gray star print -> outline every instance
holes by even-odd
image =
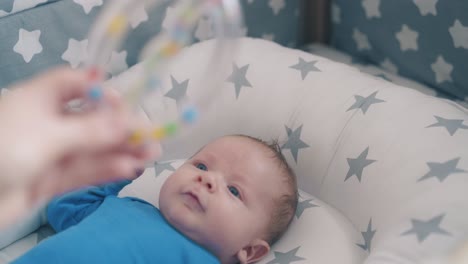
[[[463,124],[464,120],[458,119],[446,119],[438,116],[434,116],[437,120],[437,122],[426,127],[426,128],[433,127],[445,127],[451,136],[455,134],[458,129],[468,129],[468,126]]]
[[[297,160],[298,154],[299,149],[309,147],[309,145],[308,145],[300,139],[301,135],[302,128],[302,124],[300,127],[293,131],[289,127],[285,127],[287,132],[288,138],[287,142],[282,146],[281,145],[281,149],[290,149],[290,150],[297,164]]]
[[[297,208],[295,213],[297,218],[301,218],[300,217],[304,211],[304,210],[308,208],[318,207],[320,206],[310,203],[313,199],[307,199],[309,200],[305,200],[298,203]]]
[[[372,219],[370,219],[367,229],[365,232],[361,232],[362,235],[364,240],[364,244],[355,244],[360,247],[364,250],[370,252],[371,247],[371,243],[374,236],[376,232],[376,229],[372,230]]]
[[[361,182],[362,175],[363,171],[364,168],[369,165],[376,161],[377,160],[374,160],[366,159],[368,154],[369,148],[368,146],[356,159],[348,158],[347,157],[348,166],[349,164],[349,169],[346,176],[344,181],[347,181],[346,180],[354,175],[358,178],[359,182]]]
[[[438,178],[439,182],[443,182],[449,175],[457,173],[461,173],[466,172],[465,170],[457,168],[458,163],[460,159],[459,157],[442,163],[432,162],[427,162],[428,167],[429,165],[430,171],[423,176],[417,181],[422,181],[432,177]]]
[[[361,95],[356,95],[354,96],[356,101],[347,111],[349,111],[355,109],[361,109],[364,115],[365,114],[371,105],[374,104],[384,102],[386,101],[382,100],[376,98],[376,94],[378,93],[378,90],[367,97],[359,96]]]
[[[234,84],[236,91],[236,99],[238,99],[242,87],[252,87],[249,81],[247,80],[246,75],[248,68],[249,68],[249,64],[246,65],[241,68],[238,68],[238,67],[234,62],[233,67],[233,71],[226,81]]]
[[[308,73],[313,71],[320,72],[320,68],[319,70],[315,65],[318,61],[317,60],[308,62],[301,58],[299,58],[299,62],[295,65],[290,66],[289,68],[295,69],[300,71],[301,72],[302,80],[303,80],[307,77]]]
[[[164,162],[160,163],[156,162],[154,164],[155,171],[155,175],[158,176],[164,171],[167,170],[171,171],[175,171],[175,168],[170,164],[173,162]]]
[[[266,263],[268,264],[288,264],[295,261],[304,260],[304,258],[296,256],[296,254],[300,247],[298,247],[296,248],[291,250],[285,253],[274,251],[275,257],[276,258],[270,261]]]
[[[177,103],[178,107],[182,100],[186,95],[189,79],[187,79],[180,83],[171,75],[172,87],[172,89],[168,91],[165,95],[165,96],[173,99],[176,100],[176,105]]]
[[[451,234],[448,232],[440,228],[439,226],[445,215],[446,214],[441,214],[427,221],[424,221],[415,219],[411,219],[412,224],[412,228],[402,234],[402,236],[414,234],[416,234],[419,243],[423,242],[427,237],[433,233],[438,234],[450,236]]]

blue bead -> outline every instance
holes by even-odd
[[[182,117],[184,121],[188,123],[192,123],[195,122],[198,117],[198,112],[195,108],[191,107],[190,107],[183,112]]]
[[[88,95],[92,100],[96,100],[97,101],[101,99],[103,95],[102,90],[98,85],[94,86],[89,90]]]

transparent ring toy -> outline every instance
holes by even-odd
[[[162,94],[161,79],[160,73],[181,51],[185,47],[192,43],[192,33],[198,21],[203,17],[207,17],[213,21],[214,36],[216,43],[211,56],[211,61],[203,62],[207,65],[231,65],[231,61],[235,47],[235,38],[239,36],[243,23],[243,18],[240,5],[238,0],[180,0],[174,1],[175,18],[157,35],[146,44],[140,56],[140,60],[143,70],[139,76],[124,95],[126,101],[132,106],[136,106],[149,94],[155,93]],[[113,51],[119,48],[125,39],[129,31],[129,20],[143,5],[145,9],[150,10],[168,2],[168,0],[113,0],[106,3],[91,29],[89,36],[89,54],[86,66],[90,71],[91,76],[99,70],[105,69],[107,63]],[[203,89],[211,89],[203,92],[210,95],[196,99],[190,98],[184,98],[182,103],[177,105],[178,110],[176,116],[162,122],[149,131],[134,130],[131,134],[130,139],[131,143],[140,144],[148,140],[155,140],[159,141],[167,137],[176,135],[185,127],[192,124],[199,118],[199,114],[212,102],[219,89],[217,89],[224,80],[219,76],[207,74],[207,83],[203,83]],[[91,89],[88,97],[97,102],[102,94],[98,85]]]

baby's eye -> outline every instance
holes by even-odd
[[[238,189],[236,187],[232,186],[228,186],[229,191],[235,196],[239,198],[240,198],[240,193]]]
[[[208,170],[206,165],[202,163],[198,163],[197,165],[196,163],[196,168],[200,170],[206,171]]]

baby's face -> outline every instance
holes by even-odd
[[[231,136],[218,139],[208,144],[192,158],[179,168],[164,184],[161,190],[159,202],[161,212],[168,221],[178,230],[203,246],[207,248],[222,260],[235,254],[253,240],[264,236],[273,205],[273,199],[281,195],[281,176],[270,152],[265,147],[250,139],[236,136]]]

